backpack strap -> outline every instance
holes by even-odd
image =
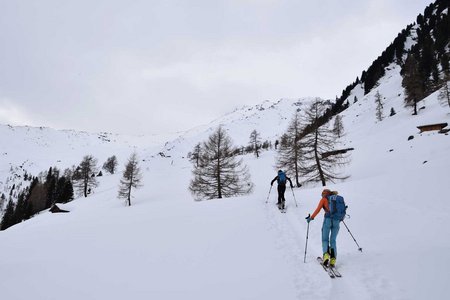
[[[325,211],[325,213],[324,217],[326,218],[330,218],[331,217],[330,210],[330,201],[329,196],[324,197],[326,198],[328,206],[328,211],[324,205],[323,207]]]

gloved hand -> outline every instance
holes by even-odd
[[[309,216],[311,215],[309,215],[305,218],[308,223],[313,220],[315,219]]]

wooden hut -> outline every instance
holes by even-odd
[[[427,131],[440,131],[448,125],[448,123],[437,123],[435,124],[431,124],[419,126],[416,127],[420,130],[420,133]]]
[[[64,210],[60,208],[55,204],[52,204],[54,205],[50,208],[50,212],[55,213],[67,213],[70,211]]]

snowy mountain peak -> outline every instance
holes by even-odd
[[[185,156],[196,144],[205,140],[218,126],[222,126],[226,129],[236,146],[247,146],[250,134],[253,130],[257,130],[260,134],[262,140],[269,140],[274,141],[282,135],[287,127],[290,120],[296,111],[300,111],[306,106],[313,101],[321,98],[313,97],[306,97],[304,98],[283,98],[274,102],[266,100],[259,104],[252,106],[245,106],[238,108],[206,125],[199,126],[184,133],[176,139],[165,144],[165,151],[172,153],[176,153],[176,155]]]

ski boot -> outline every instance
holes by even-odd
[[[334,257],[333,256],[330,260],[330,267],[335,267],[336,263],[336,258]]]
[[[334,267],[336,263],[336,258],[335,251],[332,247],[330,250],[329,248],[330,258],[331,256],[330,263],[330,267]]]
[[[323,265],[328,267],[328,266],[330,259],[330,254],[327,252],[326,251],[323,255]]]

